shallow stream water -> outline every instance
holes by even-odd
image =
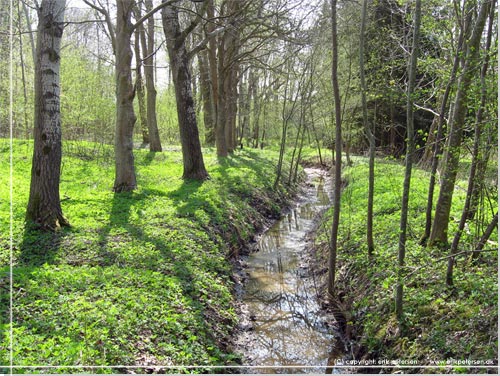
[[[305,170],[308,176],[305,188],[290,211],[263,234],[257,245],[257,251],[250,254],[246,260],[245,270],[248,275],[241,296],[246,328],[238,342],[242,345],[246,366],[253,366],[246,372],[259,373],[313,373],[337,372],[327,367],[331,361],[332,344],[334,340],[334,334],[329,326],[325,325],[326,320],[317,302],[317,282],[314,277],[308,270],[306,259],[307,235],[314,227],[319,212],[327,208],[330,204],[331,181],[323,170],[310,168]]]

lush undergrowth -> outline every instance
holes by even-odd
[[[404,167],[394,162],[378,160],[376,164],[374,222],[375,256],[370,260],[367,255],[366,234],[367,178],[368,174],[367,159],[355,157],[353,165],[344,170],[346,185],[342,195],[340,239],[341,247],[338,254],[337,290],[339,298],[335,305],[337,317],[341,318],[345,340],[350,348],[350,356],[359,360],[408,360],[407,365],[432,365],[437,360],[442,367],[448,360],[452,362],[468,360],[493,361],[497,359],[498,310],[497,232],[492,235],[491,242],[475,264],[471,260],[471,253],[464,253],[457,258],[454,273],[454,288],[447,288],[445,282],[447,255],[441,251],[420,246],[419,240],[423,232],[429,175],[426,171],[415,169],[412,176],[405,275],[404,304],[405,317],[401,332],[394,313],[394,304],[400,210]],[[464,202],[466,181],[457,181],[451,215],[450,238],[454,235]],[[328,235],[331,224],[331,213],[327,213],[318,237],[316,258],[320,265],[326,265]],[[475,216],[489,222],[497,206],[496,186],[490,186],[488,195],[483,195],[483,210]],[[484,231],[485,225],[476,226],[472,221],[462,236],[460,251],[472,250],[478,235]],[[456,367],[452,368],[441,367],[420,369],[416,367],[401,372],[441,373],[446,372],[485,372],[485,368]],[[364,369],[366,373],[375,369]],[[392,373],[396,369],[386,369]]]
[[[229,340],[237,318],[234,309],[230,258],[264,221],[265,217],[278,216],[281,204],[289,197],[282,186],[277,193],[272,191],[276,153],[245,149],[226,159],[216,160],[214,150],[207,150],[205,160],[211,179],[204,182],[182,181],[182,157],[179,148],[170,148],[161,154],[140,150],[135,152],[138,188],[134,193],[114,194],[112,190],[114,167],[111,148],[105,145],[64,142],[61,184],[62,209],[72,226],[55,233],[25,230],[24,215],[28,197],[32,150],[31,142],[14,141],[13,166],[13,364],[19,366],[79,366],[71,368],[52,368],[49,372],[128,372],[127,368],[114,367],[89,369],[85,365],[100,366],[136,365],[209,366],[234,365],[238,360],[232,352]],[[1,229],[0,275],[2,324],[0,334],[0,364],[9,364],[9,275],[10,251],[9,228],[9,140],[0,142],[2,179],[0,211]],[[15,368],[13,373],[49,371],[47,369]],[[173,368],[171,372],[180,372],[183,368]],[[190,372],[201,372],[204,368],[196,368]],[[144,367],[133,372],[146,372]]]

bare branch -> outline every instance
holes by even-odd
[[[210,40],[214,37],[227,29],[227,27],[219,27],[206,35],[206,37],[195,46],[192,50],[188,52],[188,59],[190,59],[194,56],[199,52],[206,48],[206,46]]]
[[[82,1],[93,9],[100,13],[105,17],[105,21],[107,25],[110,39],[111,39],[112,46],[114,54],[116,54],[116,45],[115,30],[108,11],[102,7],[100,7],[88,0],[84,0]]]
[[[137,20],[135,24],[132,25],[132,30],[134,30],[141,25],[150,17],[152,16],[157,12],[167,6],[169,6],[175,3],[181,1],[179,0],[172,0],[164,2],[163,2],[148,12],[138,20]]]

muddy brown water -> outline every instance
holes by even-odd
[[[319,213],[330,205],[331,180],[323,170],[307,167],[307,183],[293,208],[262,235],[257,244],[257,251],[250,254],[245,261],[246,282],[240,295],[242,306],[242,315],[241,324],[243,331],[238,340],[239,351],[243,353],[245,367],[242,372],[253,373],[338,373],[337,369],[329,367],[333,360],[334,333],[331,326],[326,323],[331,319],[324,316],[317,302],[317,288],[318,282],[308,269],[306,260],[307,234],[313,230]]]

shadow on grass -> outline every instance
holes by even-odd
[[[206,210],[211,206],[204,200],[200,199],[197,194],[204,181],[186,179],[177,190],[170,191],[166,195],[173,201],[177,214],[181,217],[185,217],[192,218],[197,209],[202,208]],[[209,209],[209,214],[214,211]]]
[[[143,164],[146,166],[150,165],[154,160],[157,153],[158,152],[150,151],[145,155],[145,156],[143,159]]]
[[[259,176],[263,176],[266,172],[264,168],[265,165],[273,164],[269,160],[263,157],[256,151],[247,149],[237,154],[230,155],[227,157],[217,157],[220,168],[219,171],[224,171],[230,168],[234,168],[249,167],[256,172]]]
[[[153,190],[145,190],[141,194],[133,193],[115,193],[108,224],[99,230],[100,266],[119,265],[120,267],[141,268],[171,275],[180,280],[184,295],[193,296],[192,283],[196,272],[193,268],[195,263],[190,264],[187,259],[190,251],[185,249],[181,257],[175,253],[172,246],[160,234],[155,236],[148,235],[140,224],[134,224],[130,219],[133,207],[139,210],[149,203],[143,201],[150,195],[159,196],[165,196],[164,192]],[[161,261],[166,264],[158,263],[157,255],[153,254],[135,262],[126,258],[121,258],[122,250],[119,246],[120,243],[126,243],[135,240],[139,240],[141,244],[151,244],[160,254]],[[162,231],[169,232],[169,226],[166,222]],[[111,234],[115,229],[119,229],[118,233]],[[110,242],[114,243],[112,250]],[[192,189],[197,189],[196,184]],[[185,192],[187,196],[189,189]]]
[[[70,227],[64,227],[58,231],[54,232],[40,230],[26,226],[24,231],[22,240],[20,246],[20,255],[18,261],[19,265],[24,266],[41,266],[45,264],[54,264],[59,256],[64,243],[64,240],[69,237],[74,233],[74,229]]]

